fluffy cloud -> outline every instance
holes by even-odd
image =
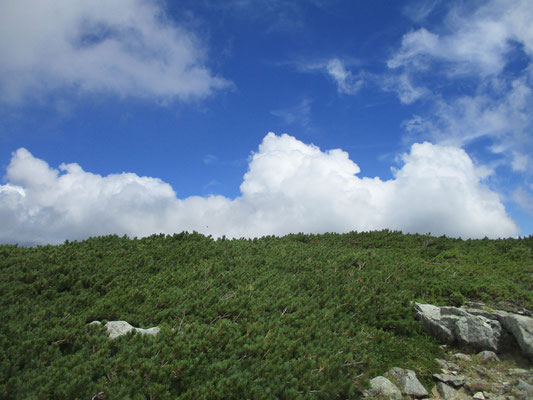
[[[161,100],[201,98],[229,85],[227,81],[213,75],[205,65],[205,50],[194,34],[171,23],[167,19],[159,1],[155,0],[66,0],[46,1],[19,0],[0,2],[0,90],[4,101],[19,102],[29,95],[38,95],[59,89],[66,89],[85,92],[94,92]]]
[[[507,215],[498,195],[483,184],[482,179],[486,171],[475,166],[466,153],[460,148],[422,143],[413,145],[410,152],[402,156],[403,165],[396,171],[393,179],[386,181],[376,178],[359,177],[360,169],[343,150],[336,149],[323,152],[318,147],[305,144],[291,136],[269,133],[253,155],[241,186],[241,196],[231,199],[220,196],[178,198],[170,186],[161,180],[128,173],[102,176],[86,172],[78,164],[62,164],[56,170],[21,148],[15,152],[7,169],[7,184],[0,186],[0,220],[5,221],[0,229],[0,243],[53,243],[111,233],[143,236],[158,232],[171,233],[186,230],[195,230],[216,236],[247,237],[295,232],[313,232],[388,229],[466,237],[502,237],[516,235],[519,229]]]

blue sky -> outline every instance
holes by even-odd
[[[134,236],[195,230],[216,236],[246,237],[289,233],[387,229],[465,237],[510,237],[533,234],[532,107],[533,4],[523,0],[451,1],[321,1],[187,0],[179,2],[144,0],[34,2],[25,0],[0,3],[0,216],[5,222],[0,229],[0,242],[28,244],[54,243],[111,233]]]

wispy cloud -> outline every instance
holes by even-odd
[[[335,82],[339,93],[344,94],[354,95],[360,90],[364,83],[364,81],[361,77],[352,75],[352,72],[346,69],[344,63],[340,59],[334,58],[329,61],[326,66],[326,70],[329,75]]]
[[[311,123],[311,106],[312,102],[309,98],[305,98],[295,106],[290,107],[281,109],[273,110],[269,113],[281,119],[285,124],[290,125],[298,125],[304,127],[309,127]]]
[[[424,21],[437,7],[441,2],[443,0],[417,0],[409,3],[405,6],[403,10],[404,14],[410,18],[414,21],[419,23]]]
[[[93,0],[38,2],[26,0],[0,2],[0,90],[2,100],[13,103],[22,102],[27,98],[64,90],[74,91],[80,93],[107,93],[123,97],[134,97],[160,101],[178,99],[184,101],[206,97],[216,91],[231,86],[230,82],[212,73],[206,65],[206,49],[194,33],[176,25],[167,18],[160,2],[155,0],[119,0],[115,1]]]
[[[205,154],[202,160],[204,164],[209,165],[214,164],[218,162],[218,157],[214,155],[210,154]]]
[[[412,81],[412,78],[406,73],[402,73],[400,74],[395,74],[384,77],[380,79],[375,78],[374,80],[382,90],[394,92],[396,93],[401,103],[406,104],[411,104],[420,99],[429,96],[430,92],[426,87],[420,86],[415,86]]]
[[[356,95],[368,80],[366,74],[362,71],[355,73],[348,68],[359,65],[358,60],[350,59],[346,60],[335,57],[326,59],[309,61],[292,61],[285,64],[293,66],[299,71],[305,73],[318,73],[322,74],[332,81],[335,85],[339,94]]]

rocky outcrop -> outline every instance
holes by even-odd
[[[134,327],[125,321],[109,321],[104,324],[111,339],[114,339],[120,336],[126,335],[128,332],[134,331],[141,334],[150,335],[157,335],[161,329],[158,327],[154,327],[147,329],[138,328]],[[101,321],[93,321],[88,325],[101,325]]]
[[[533,318],[525,315],[521,315],[499,310],[493,310],[478,303],[476,308],[464,307],[459,308],[453,307],[439,307],[429,304],[415,303],[416,318],[422,322],[423,327],[440,341],[449,344],[456,344],[470,351],[480,351],[487,350],[497,352],[510,343],[510,337],[514,339],[526,357],[533,358]]]
[[[370,389],[363,393],[366,399],[409,399],[422,398],[434,400],[470,400],[474,399],[497,400],[533,400],[533,369],[517,368],[516,361],[494,359],[489,362],[485,361],[487,354],[482,352],[470,356],[460,353],[456,353],[443,344],[446,359],[435,359],[441,367],[441,372],[433,375],[434,383],[429,394],[418,380],[414,371],[398,368],[393,368],[382,376],[376,377],[370,381]]]

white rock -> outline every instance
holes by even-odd
[[[475,399],[480,400],[485,400],[486,398],[482,392],[478,392],[473,395],[474,400]]]
[[[157,335],[161,329],[158,327],[154,327],[146,329],[138,328],[134,327],[125,321],[108,321],[105,325],[110,338],[113,339],[125,335],[130,332],[133,331],[137,332],[141,334],[153,335]],[[88,324],[91,325],[101,325],[101,321],[94,321]]]
[[[134,328],[134,327],[127,322],[125,321],[108,321],[105,325],[110,338],[113,339],[117,338],[117,337],[125,335],[135,329]]]

